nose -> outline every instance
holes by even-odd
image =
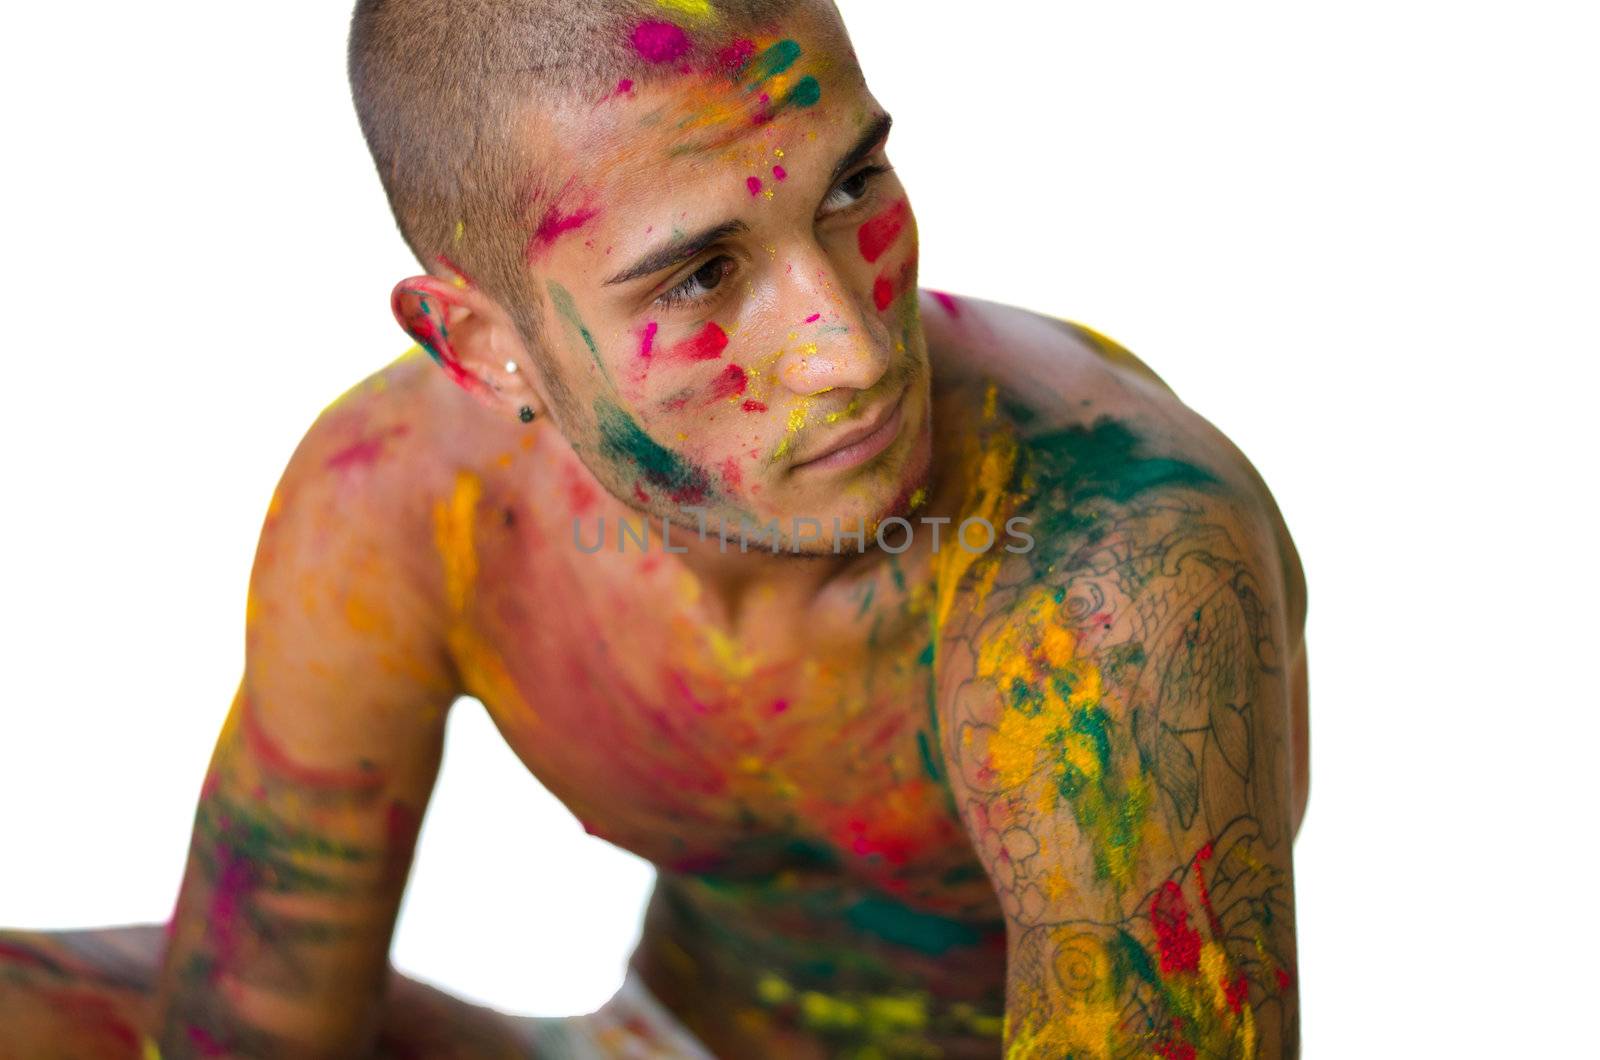
[[[780,385],[799,396],[809,396],[836,389],[868,390],[884,376],[892,361],[892,344],[887,326],[871,308],[871,292],[854,292],[846,275],[835,269],[827,255],[818,248],[813,253],[795,258],[780,305],[797,323],[776,366]]]

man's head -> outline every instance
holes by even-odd
[[[396,287],[395,314],[455,380],[502,416],[527,404],[551,417],[594,475],[625,503],[684,525],[696,521],[684,508],[702,507],[729,524],[778,520],[786,538],[797,520],[817,519],[822,536],[810,549],[828,548],[836,518],[847,531],[907,507],[928,471],[930,395],[927,353],[917,310],[915,225],[904,191],[883,155],[888,119],[868,91],[835,8],[826,0],[604,0],[580,5],[541,0],[360,0],[352,28],[350,66],[357,109],[402,232],[428,272]],[[851,449],[817,459],[878,422],[885,427]]]

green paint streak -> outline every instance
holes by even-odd
[[[598,398],[593,405],[601,435],[600,447],[603,454],[616,462],[631,465],[651,484],[666,491],[678,503],[700,504],[711,495],[709,476],[673,451],[657,443],[630,415],[605,398]]]
[[[1091,426],[1074,425],[1025,438],[1011,488],[1032,497],[1022,514],[1032,518],[1036,547],[1029,557],[1036,570],[1047,570],[1087,533],[1092,541],[1098,533],[1104,503],[1124,504],[1149,491],[1162,487],[1215,488],[1222,484],[1213,473],[1188,461],[1143,453],[1144,441],[1122,422],[1104,416]],[[1019,406],[1008,403],[1007,409],[1021,423]]]
[[[749,68],[752,73],[752,81],[746,91],[754,91],[767,79],[785,71],[797,61],[803,52],[797,42],[791,39],[784,39],[770,46],[752,61]]]
[[[981,941],[981,932],[972,926],[935,915],[923,913],[888,898],[868,898],[854,904],[846,912],[847,921],[858,930],[930,955],[940,955],[957,946],[972,946]]]
[[[942,781],[941,772],[936,763],[927,734],[924,730],[919,729],[917,733],[917,742],[924,769],[930,779],[936,782]]]
[[[558,281],[547,281],[547,288],[557,310],[566,322],[581,338],[588,349],[595,363],[600,369],[608,384],[614,385],[608,369],[601,359],[595,340],[581,318],[571,294]]]
[[[869,585],[865,594],[859,611],[857,617],[859,619],[865,616],[871,605],[875,595],[876,584],[874,583]]]

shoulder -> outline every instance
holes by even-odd
[[[436,563],[431,563],[431,502],[448,476],[434,380],[440,373],[412,350],[347,389],[324,408],[300,438],[273,491],[260,534],[251,581],[251,614],[259,619],[269,603],[296,599],[300,623],[313,622],[327,636],[382,628],[418,641],[437,620],[442,597]]]
[[[1214,512],[1231,506],[1233,520],[1265,526],[1267,562],[1275,567],[1294,637],[1303,629],[1306,604],[1305,578],[1294,541],[1269,487],[1254,465],[1223,431],[1185,403],[1144,360],[1113,339],[1082,323],[994,302],[924,290],[922,313],[936,376],[954,385],[996,389],[999,415],[1017,429],[1020,461],[1031,470],[1034,488],[1055,489],[1055,502],[1073,510],[1124,495],[1130,502],[1149,495],[1204,497]]]

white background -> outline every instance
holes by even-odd
[[[1046,310],[1091,324],[1134,349],[1249,454],[1274,490],[1302,552],[1309,584],[1314,785],[1296,856],[1307,1056],[1550,1055],[1589,1040],[1596,944],[1589,803],[1597,766],[1592,634],[1597,256],[1596,29],[1582,3],[961,3],[840,0],[873,88],[897,119],[891,152],[919,213],[924,284]],[[7,14],[4,364],[0,394],[0,925],[45,927],[163,920],[175,896],[201,774],[242,665],[242,614],[253,545],[274,481],[302,431],[330,399],[406,346],[385,308],[389,286],[414,268],[393,228],[349,105],[343,69],[345,2],[21,5]],[[476,703],[459,705],[394,952],[405,970],[516,1012],[565,1013],[596,1007],[618,983],[650,876],[647,866],[586,837],[500,746]]]

